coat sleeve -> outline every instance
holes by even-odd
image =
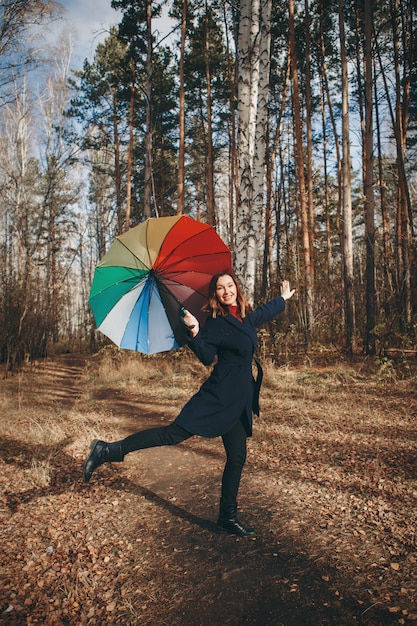
[[[204,326],[195,337],[187,342],[190,348],[204,365],[211,365],[217,353],[218,341],[218,333],[215,332],[215,320],[212,318],[208,318]]]
[[[265,304],[258,307],[252,312],[251,311],[250,316],[251,320],[256,327],[258,327],[274,318],[285,310],[285,301],[282,296],[278,296],[278,297]]]

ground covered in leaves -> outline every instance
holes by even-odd
[[[240,517],[257,529],[255,540],[216,533],[215,523],[224,456],[220,440],[192,439],[178,447],[149,450],[127,456],[125,463],[101,466],[87,486],[82,483],[81,469],[91,438],[115,439],[145,427],[168,423],[208,373],[189,355],[150,358],[110,351],[91,358],[68,354],[47,360],[1,380],[0,408],[1,518],[0,624],[173,625],[297,625],[417,624],[417,408],[415,363],[376,362],[278,365],[266,367],[261,418],[256,421],[241,488]]]

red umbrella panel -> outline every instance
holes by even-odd
[[[164,218],[151,218],[117,237],[96,268],[90,294],[90,302],[98,328],[120,347],[139,351],[147,354],[174,349],[184,344],[186,340],[186,333],[181,318],[181,308],[185,307],[203,323],[206,317],[202,309],[207,300],[209,283],[213,275],[219,272],[232,272],[231,252],[212,227],[184,215]]]

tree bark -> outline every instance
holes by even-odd
[[[236,234],[235,269],[247,293],[247,297],[253,301],[254,295],[254,288],[251,277],[248,276],[248,250],[251,222],[251,212],[253,200],[253,165],[258,84],[259,84],[259,23],[259,0],[242,0],[240,4],[240,11],[238,43],[238,182],[237,217]]]
[[[214,189],[214,158],[213,147],[212,124],[212,107],[211,84],[210,56],[209,47],[208,7],[206,2],[205,35],[205,66],[206,78],[207,100],[207,131],[206,136],[207,150],[206,173],[206,195],[207,221],[211,226],[216,226],[215,198]]]
[[[293,87],[293,110],[294,120],[296,175],[298,186],[299,209],[300,213],[302,257],[303,258],[305,278],[305,331],[306,349],[308,349],[312,339],[313,331],[313,287],[310,242],[309,223],[307,203],[304,164],[304,156],[299,88],[295,39],[295,30],[294,7],[293,0],[289,0],[289,35],[291,66],[291,72]]]
[[[351,164],[349,130],[349,102],[348,69],[345,35],[344,8],[344,0],[339,0],[339,31],[342,78],[342,142],[343,162],[342,166],[343,184],[343,195],[342,199],[343,207],[343,259],[345,300],[346,348],[349,354],[353,354],[355,347],[355,314],[353,284],[354,277],[353,268],[352,214],[351,185]]]
[[[118,229],[118,234],[123,233],[123,221],[122,202],[121,179],[120,156],[120,143],[118,127],[118,113],[116,89],[114,86],[112,92],[113,118],[113,137],[114,153],[115,175],[116,205]]]
[[[321,69],[323,96],[322,112],[323,118],[323,123],[325,126],[325,108],[327,103],[335,145],[337,173],[337,189],[338,197],[337,202],[336,221],[339,222],[342,209],[342,162],[340,146],[336,123],[331,99],[326,61],[326,52],[324,39],[323,12],[323,5],[320,15],[320,36],[321,58]],[[332,267],[333,263],[331,246],[330,217],[329,211],[326,211],[327,243],[327,264],[328,270],[327,274],[331,283],[332,280]],[[327,177],[325,174],[326,198],[328,193],[327,182]],[[324,156],[325,166],[327,163],[326,156]],[[342,249],[343,247],[343,238],[341,237]],[[344,270],[342,273],[344,286]],[[342,262],[344,265],[343,258],[342,254]],[[338,229],[339,234],[341,229]]]
[[[364,0],[365,68],[365,145],[364,155],[365,159],[364,167],[365,223],[366,255],[366,315],[365,348],[366,354],[375,354],[375,338],[374,329],[376,321],[375,263],[375,208],[373,186],[373,97],[372,93],[373,87],[372,54],[372,0]]]
[[[399,244],[398,249],[402,257],[400,264],[400,273],[402,288],[400,293],[402,304],[403,319],[406,326],[410,327],[412,315],[411,292],[410,247],[409,239],[410,231],[413,235],[413,225],[411,201],[405,168],[405,146],[407,131],[406,123],[408,118],[407,91],[410,87],[406,72],[402,79],[400,75],[398,18],[399,20],[398,0],[390,0],[394,55],[394,61],[396,92],[396,99],[394,128],[396,143],[398,171],[399,175],[398,228]],[[403,51],[405,65],[406,51]],[[402,37],[404,41],[404,31]]]
[[[313,292],[312,296],[314,297],[314,231],[315,225],[313,195],[313,142],[312,121],[313,115],[312,106],[311,83],[310,27],[309,0],[305,0],[305,31],[306,53],[306,75],[305,79],[306,83],[306,137],[307,147],[306,170],[307,206],[310,244],[309,242],[310,254],[311,277],[313,288]]]
[[[259,243],[264,243],[262,238],[266,166],[265,159],[265,145],[269,83],[270,41],[270,17],[272,4],[270,0],[255,1],[243,0],[241,4],[241,13],[239,23],[238,50],[239,75],[238,80],[238,156],[239,186],[235,267],[250,301],[254,301],[259,258]]]
[[[187,21],[188,5],[187,0],[183,0],[183,6],[181,28],[180,61],[179,70],[180,87],[179,94],[179,162],[178,166],[177,209],[177,214],[182,214],[184,210],[184,192],[185,170],[185,97],[184,74],[184,67],[185,47],[187,28]]]
[[[237,159],[236,130],[236,70],[237,64],[232,62],[233,55],[230,48],[228,22],[226,12],[226,6],[224,2],[223,7],[223,14],[226,39],[227,71],[229,90],[229,97],[230,119],[228,128],[229,132],[229,157],[228,161],[229,181],[229,218],[227,226],[228,241],[233,256],[235,247],[235,215],[238,193],[238,178],[237,174],[238,170]]]
[[[151,217],[152,209],[152,180],[153,176],[152,171],[152,136],[153,132],[152,123],[152,92],[153,70],[153,62],[152,57],[153,53],[152,36],[152,0],[147,0],[146,4],[147,26],[147,44],[146,67],[146,125],[145,148],[144,190],[144,196],[143,200],[144,214],[145,219]]]
[[[402,309],[401,313],[407,326],[411,320],[411,279],[409,255],[409,232],[412,227],[412,221],[410,217],[410,198],[407,180],[405,175],[403,135],[402,130],[401,82],[399,73],[397,31],[395,13],[395,5],[392,5],[394,13],[392,23],[394,46],[394,61],[396,84],[396,101],[395,114],[392,106],[387,78],[377,36],[374,30],[374,37],[379,66],[382,77],[396,143],[397,164],[399,181],[397,199],[396,234],[396,253],[398,296],[400,300]]]
[[[381,128],[379,116],[379,108],[377,88],[377,83],[374,79],[375,122],[376,124],[378,155],[378,184],[381,214],[382,236],[383,279],[383,306],[387,317],[391,317],[391,306],[390,304],[393,291],[392,277],[390,272],[391,262],[390,224],[388,215],[386,197],[386,185],[384,180],[383,161],[381,138]],[[375,60],[374,62],[374,76],[376,75]]]
[[[272,0],[262,0],[260,8],[260,22],[259,67],[259,80],[255,137],[254,169],[253,182],[254,187],[248,250],[249,255],[248,264],[248,282],[251,292],[255,294],[256,284],[262,267],[260,253],[269,229],[269,213],[267,216],[266,199],[266,176],[267,172],[266,157],[269,146],[268,119],[269,86],[270,74],[271,20]]]
[[[131,71],[132,77],[129,107],[129,141],[127,159],[126,191],[126,208],[125,223],[124,227],[128,231],[130,227],[131,207],[132,173],[134,140],[134,109],[136,97],[136,65],[132,56],[131,63]]]

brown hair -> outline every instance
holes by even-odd
[[[238,281],[232,273],[228,271],[223,271],[214,275],[210,280],[208,292],[208,300],[203,310],[206,312],[211,314],[213,318],[220,316],[224,316],[228,314],[228,307],[219,302],[216,291],[218,279],[223,276],[230,276],[235,284],[237,292],[237,300],[238,312],[243,319],[252,309],[247,299],[244,294]]]

